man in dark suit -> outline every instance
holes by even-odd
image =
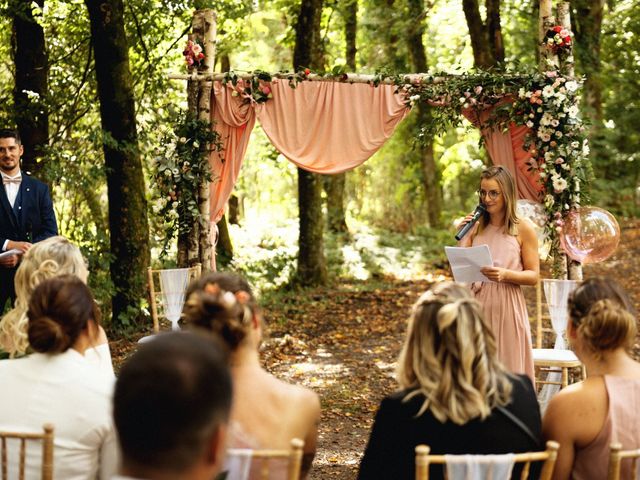
[[[57,226],[51,198],[47,185],[27,175],[20,170],[20,159],[23,153],[23,149],[18,132],[10,130],[0,130],[0,174],[3,186],[0,190],[0,254],[14,250],[18,253],[0,256],[0,315],[8,299],[15,300],[14,276],[22,255],[31,247],[32,243],[40,241],[57,234]]]

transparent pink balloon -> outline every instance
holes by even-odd
[[[562,247],[569,257],[584,264],[595,263],[602,261],[611,256],[616,249],[620,239],[620,229],[618,223],[613,215],[607,211],[596,207],[582,207],[569,213],[564,218],[564,223],[560,235],[560,239]]]

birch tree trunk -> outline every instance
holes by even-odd
[[[197,241],[198,253],[197,258],[205,272],[212,267],[212,253],[210,206],[209,198],[210,194],[210,183],[203,179],[199,189],[199,202],[200,222]],[[214,67],[216,54],[215,42],[216,36],[216,14],[211,8],[195,12],[193,20],[192,29],[195,34],[202,37],[205,53],[204,65],[202,71],[212,75]],[[199,81],[198,119],[207,123],[211,121],[211,103],[212,81]],[[211,145],[201,145],[201,154],[208,160]]]

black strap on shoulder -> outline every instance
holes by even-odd
[[[533,441],[535,445],[540,445],[540,439],[535,436],[531,430],[526,424],[510,411],[506,408],[502,406],[498,406],[495,408],[516,425]]]

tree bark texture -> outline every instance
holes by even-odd
[[[605,0],[574,0],[571,4],[574,8],[573,22],[576,46],[574,50],[581,70],[586,76],[586,81],[584,87],[586,104],[592,112],[593,124],[596,134],[603,121],[601,66],[601,34],[604,12]]]
[[[474,58],[474,65],[480,69],[488,69],[496,66],[499,62],[503,62],[505,54],[500,19],[500,0],[486,0],[485,4],[487,15],[486,22],[483,22],[480,12],[479,4],[478,0],[463,0],[462,5],[469,31]]]
[[[346,173],[341,173],[324,177],[324,188],[327,199],[327,226],[329,230],[335,233],[345,233],[349,231],[346,222],[344,191],[346,183]],[[341,11],[344,20],[345,36],[345,45],[346,65],[349,71],[353,72],[356,71],[356,61],[357,47],[356,43],[357,25],[357,17],[358,5],[357,0],[350,0],[343,5]]]
[[[201,263],[203,271],[211,269],[213,255],[211,239],[210,204],[210,186],[209,181],[203,179],[199,188],[199,203],[200,223],[198,231],[196,257],[189,259],[190,263]],[[216,52],[216,16],[214,11],[210,9],[195,11],[192,24],[193,32],[203,41],[205,58],[201,72],[212,74],[214,68]],[[211,122],[211,103],[212,81],[199,81],[198,117],[200,121]],[[210,145],[201,145],[200,152],[205,159],[209,158]]]
[[[15,121],[24,149],[22,160],[22,168],[38,177],[43,166],[42,162],[49,138],[49,116],[46,104],[46,98],[48,94],[48,78],[49,66],[45,40],[44,31],[34,14],[32,3],[36,3],[40,9],[44,7],[44,0],[33,2],[25,0],[13,0],[10,4],[13,34],[12,51],[15,68],[15,88],[13,93],[14,103]],[[31,99],[28,91],[37,94],[39,98]]]
[[[216,263],[218,267],[224,267],[228,265],[233,258],[233,246],[226,218],[224,215],[217,224],[217,228],[218,232],[216,245],[215,245],[217,254],[216,259]]]
[[[299,245],[297,279],[301,285],[319,285],[327,282],[327,270],[323,247],[323,228],[321,194],[321,176],[298,168],[299,230]],[[323,0],[302,0],[296,26],[296,39],[293,57],[294,71],[307,66],[313,68],[322,65],[321,61],[320,36],[320,26]]]
[[[423,175],[423,184],[425,191],[425,197],[427,204],[429,223],[431,227],[436,228],[442,226],[441,214],[443,197],[441,181],[441,172],[434,156],[433,139],[429,138],[426,142],[418,147],[421,160]],[[412,67],[415,72],[428,72],[428,65],[425,46],[423,42],[424,28],[423,18],[424,6],[424,0],[408,0],[408,17],[413,20],[408,29],[406,39],[411,59]],[[432,121],[431,107],[423,103],[419,103],[417,111],[418,120],[415,129]]]
[[[84,0],[88,9],[91,27],[91,37],[94,50],[97,82],[102,126],[104,138],[103,142],[108,190],[110,240],[112,259],[110,270],[116,292],[112,300],[113,314],[113,325],[120,328],[130,326],[130,322],[138,315],[140,300],[146,297],[146,272],[149,265],[149,232],[143,172],[138,145],[134,100],[128,53],[128,45],[124,27],[123,0]]]

